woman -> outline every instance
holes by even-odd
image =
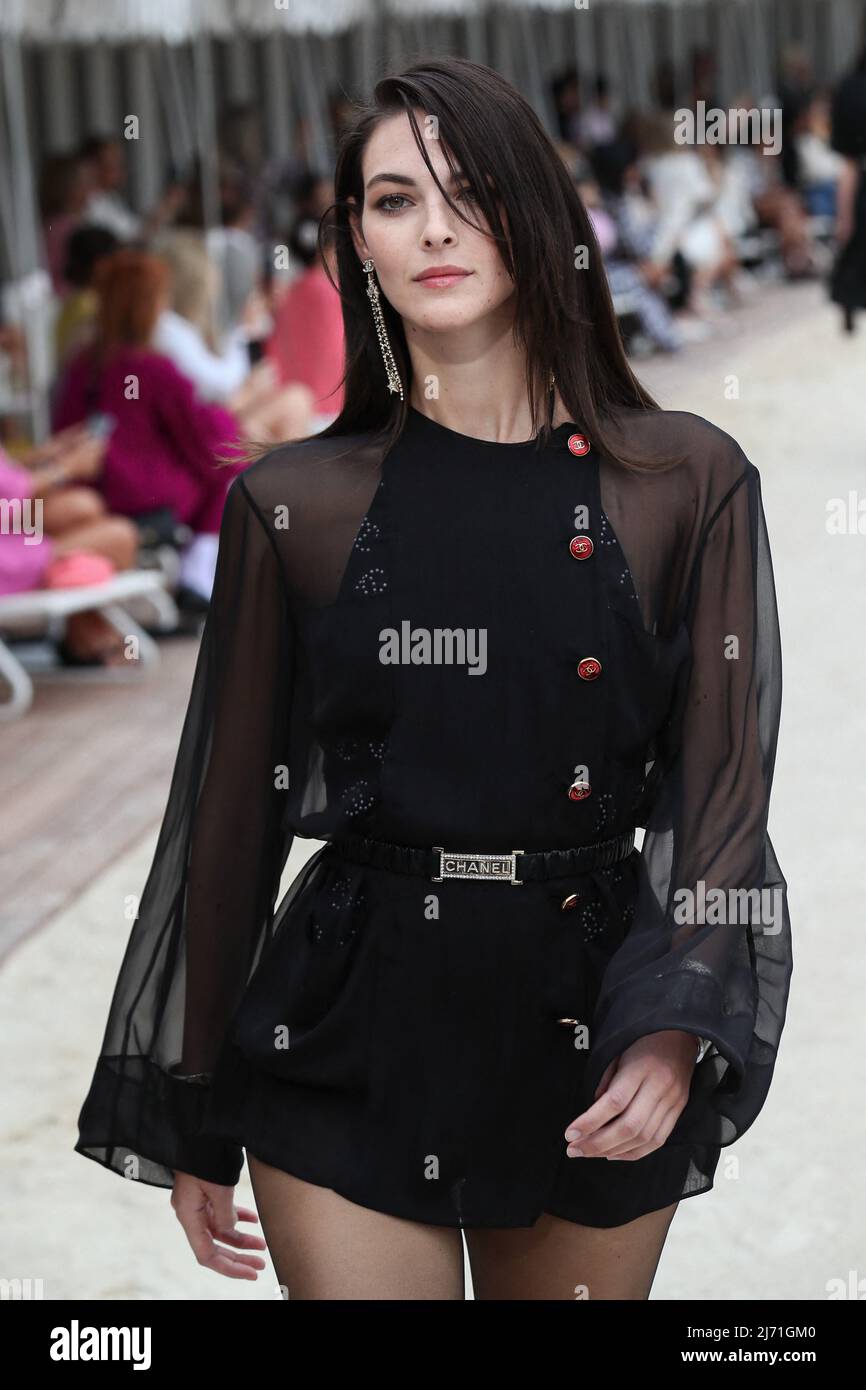
[[[98,312],[98,296],[93,282],[99,262],[118,249],[120,244],[114,233],[107,228],[97,225],[85,225],[72,232],[67,244],[64,277],[68,290],[61,303],[55,323],[55,341],[58,367],[62,368],[73,356],[92,341]]]
[[[20,515],[25,524],[0,529],[0,595],[86,582],[89,574],[132,568],[136,560],[137,530],[126,518],[109,515],[98,492],[89,483],[100,470],[105,443],[80,426],[53,437],[29,453],[23,466],[10,457],[0,444],[0,506],[9,507],[9,515]],[[97,608],[69,615],[58,649],[63,662],[70,665],[121,665],[125,659],[124,639]]]
[[[319,249],[319,220],[303,215],[293,226],[288,243],[292,255],[304,268],[283,293],[275,310],[273,331],[266,348],[267,357],[274,365],[282,384],[301,383],[312,391],[315,413],[310,428],[311,433],[317,433],[335,420],[344,404],[342,381],[345,368],[345,350],[341,299],[334,283],[336,264],[333,248],[328,241],[329,229],[326,225],[325,251]]]
[[[83,219],[92,187],[91,174],[86,160],[74,154],[53,155],[46,159],[40,171],[39,200],[46,262],[55,292],[59,295],[64,293],[67,287],[64,272],[68,241]]]
[[[169,272],[161,261],[145,252],[124,248],[101,261],[96,276],[99,305],[94,341],[71,360],[61,381],[55,411],[56,429],[80,422],[93,413],[109,415],[113,424],[98,485],[109,509],[132,519],[165,507],[193,530],[193,538],[181,558],[179,599],[186,605],[206,607],[212,588],[220,523],[228,482],[244,466],[240,460],[221,465],[218,460],[237,442],[239,431],[235,417],[220,405],[200,400],[192,382],[152,346],[159,314],[169,305]]]
[[[158,252],[171,271],[171,306],[162,310],[154,330],[153,347],[174,362],[180,372],[192,381],[202,399],[220,401],[231,410],[246,438],[276,442],[300,437],[307,432],[310,416],[310,392],[304,387],[281,389],[268,365],[252,367],[244,327],[239,322],[223,335],[217,334],[217,310],[221,283],[219,265],[211,259],[202,234],[184,229],[163,236],[158,243]],[[251,282],[247,298],[251,296],[255,287]]]
[[[678,1200],[710,1189],[721,1146],[738,1140],[760,1111],[773,1072],[792,968],[786,890],[766,829],[780,702],[779,633],[759,474],[730,436],[693,414],[661,411],[634,378],[622,354],[599,251],[573,184],[531,108],[497,73],[462,59],[440,58],[384,80],[343,141],[336,168],[338,255],[349,360],[344,411],[321,436],[266,453],[230,488],[216,582],[164,823],[79,1125],[78,1151],[113,1170],[166,1188],[200,1262],[232,1278],[256,1278],[262,1241],[235,1228],[255,1214],[231,1204],[245,1146],[268,1247],[290,1298],[462,1298],[462,1227],[478,1298],[645,1298]],[[296,835],[322,840],[274,911],[287,854]]]

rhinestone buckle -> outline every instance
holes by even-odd
[[[514,885],[521,885],[523,881],[516,877],[517,864],[516,856],[525,852],[517,849],[505,854],[450,852],[439,846],[433,846],[434,851],[440,855],[439,876],[432,876],[432,882],[441,882],[445,878],[461,878],[479,881],[498,881],[509,882]]]

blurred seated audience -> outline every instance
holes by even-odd
[[[807,212],[812,216],[835,217],[837,206],[837,190],[844,163],[844,157],[832,149],[830,142],[831,123],[829,98],[823,92],[809,100],[797,123],[796,133],[800,187]]]
[[[238,451],[239,424],[233,415],[219,404],[202,400],[192,381],[152,345],[159,314],[169,307],[169,269],[157,256],[124,247],[101,261],[96,276],[99,303],[94,340],[70,361],[61,380],[54,412],[57,429],[85,420],[95,412],[109,416],[111,425],[99,487],[109,509],[134,519],[165,507],[195,535],[182,555],[178,601],[183,606],[205,608],[211,594],[222,512],[228,483],[244,466]]]
[[[317,248],[319,219],[304,215],[293,224],[287,242],[290,253],[304,267],[276,301],[273,331],[266,348],[267,358],[273,363],[281,383],[301,383],[311,392],[314,414],[309,432],[316,433],[331,423],[342,409],[344,396],[345,344],[341,298],[330,276],[336,281],[336,255],[332,240],[333,224],[327,219],[323,229],[324,259]]]
[[[49,155],[42,163],[39,180],[39,202],[46,261],[55,292],[60,295],[66,290],[65,267],[69,238],[84,218],[92,187],[92,180],[89,163],[78,154]]]
[[[296,386],[284,389],[278,385],[272,368],[264,362],[252,369],[243,323],[235,324],[221,336],[217,327],[221,283],[218,265],[208,253],[203,236],[189,229],[162,235],[157,244],[158,253],[169,268],[171,280],[171,306],[159,314],[153,337],[154,348],[167,356],[194,385],[202,399],[222,401],[232,410],[244,435],[254,441],[276,443],[308,434],[312,398],[308,390]]]
[[[112,253],[119,245],[116,235],[106,227],[85,224],[74,230],[67,242],[64,277],[68,289],[62,301],[55,325],[55,339],[58,369],[62,367],[68,359],[92,340],[95,327],[98,299],[93,283],[95,269],[101,258]]]
[[[659,350],[669,352],[679,350],[683,340],[677,329],[670,309],[662,294],[648,283],[642,269],[643,239],[630,240],[628,221],[623,207],[624,171],[617,167],[609,173],[616,179],[619,192],[605,198],[598,183],[588,172],[577,180],[578,191],[586,208],[602,253],[611,294],[623,304],[627,303],[627,311],[634,315],[646,339]]]
[[[139,536],[133,523],[122,517],[110,515],[100,494],[89,484],[101,469],[105,440],[82,425],[58,433],[20,461],[13,459],[0,445],[0,500],[11,523],[0,528],[0,596],[43,588],[60,588],[99,580],[135,564]],[[120,664],[124,661],[123,639],[97,609],[70,615],[58,653],[67,664]]]
[[[759,143],[741,146],[746,153],[749,191],[761,226],[774,229],[778,234],[780,252],[786,277],[792,280],[811,278],[820,273],[820,264],[813,235],[809,225],[809,216],[800,195],[785,182],[784,173],[777,156],[764,152],[764,145]],[[767,149],[772,149],[771,141],[768,136]]]
[[[145,218],[131,208],[123,195],[127,180],[124,142],[111,135],[92,135],[83,142],[79,156],[89,171],[90,192],[81,220],[110,229],[121,243],[143,242],[149,239],[163,223],[173,218],[183,195],[177,183],[171,180],[157,204]]]

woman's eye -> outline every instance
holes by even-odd
[[[475,189],[471,185],[466,185],[459,190],[457,197],[473,202],[477,201],[478,197]]]
[[[399,207],[385,206],[397,200],[407,204],[408,200],[404,195],[396,194],[386,195],[378,201],[376,207],[386,213],[394,213],[403,210]]]

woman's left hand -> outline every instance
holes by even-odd
[[[638,1159],[658,1149],[665,1143],[688,1099],[692,1074],[697,1060],[698,1039],[694,1034],[676,1030],[665,1030],[641,1037],[608,1066],[598,1086],[594,1103],[571,1123],[566,1131],[568,1157],[602,1157],[612,1159]],[[580,1131],[579,1137],[571,1137],[574,1130]]]

